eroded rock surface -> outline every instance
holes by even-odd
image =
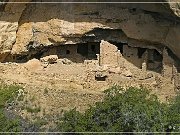
[[[8,3],[0,14],[0,24],[1,32],[0,37],[1,41],[0,46],[0,51],[11,50],[11,54],[22,54],[22,55],[30,53],[31,50],[35,48],[40,48],[40,46],[46,46],[53,45],[79,43],[83,42],[82,36],[89,35],[89,33],[95,29],[118,29],[123,31],[127,38],[134,39],[142,41],[147,41],[157,45],[160,44],[167,46],[180,58],[179,52],[180,50],[179,39],[180,41],[179,7],[179,3],[153,4],[136,4],[138,3],[130,4],[56,4],[58,3],[50,4],[31,4],[33,3],[25,4],[26,3],[18,4],[10,4]],[[116,42],[118,37],[113,37],[117,39],[110,39]],[[106,40],[104,36],[100,38]],[[26,0],[25,2],[30,2],[30,0]],[[9,1],[13,3],[13,0]]]
[[[0,7],[0,16],[0,73],[1,79],[8,83],[14,83],[23,85],[27,94],[26,98],[29,106],[39,106],[43,109],[36,114],[41,117],[45,111],[48,115],[62,112],[59,108],[66,110],[77,106],[79,110],[84,111],[89,103],[93,105],[96,101],[100,101],[103,97],[102,91],[110,86],[118,84],[124,87],[134,86],[139,87],[143,86],[153,90],[163,101],[175,95],[175,92],[180,90],[180,18],[180,11],[178,3],[152,4],[139,4],[135,3],[131,4],[64,4],[51,3],[47,4],[34,3],[10,4],[8,3]],[[31,116],[25,109],[18,112],[25,118]],[[34,95],[36,99],[33,104],[31,101]],[[27,3],[32,0],[26,0]],[[12,2],[16,0],[8,0]]]

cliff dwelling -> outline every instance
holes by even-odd
[[[40,59],[47,56],[52,55],[57,55],[58,59],[62,59],[66,58],[73,62],[74,63],[84,63],[84,61],[88,60],[97,61],[99,66],[105,65],[118,66],[123,64],[122,61],[125,60],[133,64],[138,68],[140,69],[144,68],[142,67],[143,62],[145,62],[147,70],[157,71],[155,72],[161,73],[163,66],[162,61],[163,63],[163,58],[162,53],[155,49],[150,49],[146,48],[129,46],[127,43],[120,43],[103,41],[103,40],[100,42],[89,42],[85,43],[69,44],[55,46],[45,47],[43,49],[37,50],[30,50],[28,55],[14,55],[12,59],[17,62],[22,62],[25,60],[27,61],[34,58]]]
[[[82,76],[84,83],[88,83],[87,87],[90,88],[106,86],[113,84],[130,85],[141,85],[146,83],[150,84],[155,83],[153,87],[161,88],[165,88],[160,82],[164,81],[169,82],[173,89],[177,89],[179,85],[179,69],[177,64],[179,60],[170,49],[160,44],[159,45],[147,42],[141,42],[137,40],[133,40],[129,39],[125,36],[121,30],[98,29],[94,29],[87,34],[83,35],[80,40],[76,43],[71,44],[65,43],[67,44],[58,43],[46,46],[42,44],[38,45],[38,43],[34,42],[29,42],[27,49],[28,49],[27,53],[19,55],[14,55],[8,54],[4,62],[8,61],[20,63],[25,63],[32,59],[38,59],[47,70],[54,64],[53,66],[59,65],[59,69],[69,68],[74,67],[78,70],[83,72],[83,75],[79,74],[77,75],[76,71],[68,71],[67,76],[62,75],[63,78],[75,78],[79,81],[75,76]],[[158,77],[161,81],[157,81]],[[107,34],[111,32],[111,35]],[[82,86],[86,88],[86,85]]]
[[[48,68],[49,64],[61,64],[60,68],[66,68],[67,65],[71,66],[67,68],[75,67],[83,72],[87,72],[82,76],[86,79],[84,81],[88,83],[93,86],[87,87],[90,88],[97,87],[102,85],[113,84],[113,83],[122,84],[119,80],[124,80],[126,85],[132,85],[133,82],[134,85],[151,82],[155,81],[157,86],[163,84],[157,84],[160,82],[156,82],[157,76],[159,78],[163,77],[167,81],[169,79],[173,80],[174,84],[170,82],[173,88],[177,84],[176,89],[179,84],[178,80],[179,72],[178,67],[175,60],[174,55],[168,48],[162,47],[157,48],[153,45],[148,48],[148,47],[142,45],[132,44],[127,42],[107,41],[101,40],[100,42],[94,41],[87,42],[83,43],[69,44],[63,44],[55,46],[49,46],[39,50],[30,49],[28,55],[21,55],[13,56],[15,61],[22,63],[34,58],[38,59],[43,63],[48,64],[43,68]],[[76,77],[72,75],[74,71],[70,71],[66,74],[71,74],[67,77]],[[131,81],[132,78],[140,78],[137,80],[141,80],[141,82],[135,81]],[[101,83],[101,85],[98,84]]]
[[[69,3],[68,10],[65,8],[67,4],[25,4],[16,10],[12,7],[3,12],[1,17],[2,21],[1,24],[2,28],[0,38],[0,60],[2,67],[3,75],[11,80],[12,76],[6,73],[18,74],[21,79],[12,78],[16,81],[24,81],[29,79],[49,84],[49,82],[58,85],[63,85],[68,84],[83,90],[87,89],[94,90],[102,90],[110,86],[118,84],[124,87],[131,86],[135,86],[139,87],[144,86],[154,90],[159,94],[166,94],[170,91],[175,91],[180,89],[180,70],[179,35],[179,20],[174,16],[164,11],[164,7],[160,11],[153,7],[147,9],[143,6],[137,7],[134,5],[129,6],[125,5],[112,5],[102,4],[100,9],[98,4],[87,5],[81,4],[73,5]],[[11,17],[13,12],[15,18]]]
[[[62,118],[59,116],[67,110],[75,108],[83,112],[87,109],[89,105],[93,106],[99,101],[103,101],[104,95],[103,91],[115,86],[120,86],[124,88],[132,87],[139,88],[147,88],[152,94],[156,94],[162,102],[166,101],[177,94],[180,90],[180,3],[163,0],[157,4],[153,3],[121,3],[112,3],[106,0],[102,3],[94,1],[90,4],[86,1],[74,3],[81,0],[73,0],[66,2],[59,0],[52,0],[58,2],[47,2],[47,0],[17,0],[1,0],[0,5],[0,83],[10,85],[22,86],[15,95],[19,96],[3,103],[3,113],[7,113],[8,119],[7,124],[17,116],[8,113],[13,111],[21,116],[25,119],[33,120],[35,126],[28,125],[34,128],[38,127],[39,123],[47,123],[43,121],[49,120],[48,125],[42,125],[41,130],[49,126],[49,131],[54,131],[50,129]],[[17,123],[12,121],[14,126]],[[25,120],[20,124],[24,125]],[[4,93],[8,92],[5,88]],[[17,103],[11,100],[17,100]],[[29,131],[32,129],[25,128]]]

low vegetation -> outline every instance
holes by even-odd
[[[127,89],[124,89],[118,86],[114,86],[104,91],[105,95],[103,102],[97,102],[95,106],[91,106],[83,113],[78,112],[75,108],[64,113],[64,115],[60,117],[57,123],[57,131],[70,132],[180,132],[180,97],[179,93],[175,98],[171,100],[167,103],[161,103],[156,95],[150,94],[149,90],[142,88],[137,88],[131,87]],[[0,132],[14,132],[23,131],[20,126],[20,119],[8,117],[5,112],[8,105],[14,101],[17,97],[19,89],[23,89],[18,86],[7,86],[1,85],[0,88]],[[34,124],[33,130],[39,131],[40,130],[34,127],[40,127],[49,123],[44,119],[38,118]],[[40,107],[30,108],[26,108],[27,112],[36,114],[36,113],[40,112]]]
[[[92,106],[84,113],[79,112],[74,109],[64,113],[64,116],[60,120],[58,127],[59,131],[72,132],[180,132],[180,97],[179,95],[173,100],[168,104],[161,103],[155,95],[151,95],[149,91],[143,88],[137,88],[131,87],[126,90],[117,86],[115,86],[105,91],[105,96],[104,101],[96,103],[96,106]]]
[[[8,118],[5,114],[5,108],[7,104],[12,102],[15,98],[16,96],[17,98],[17,93],[20,88],[19,86],[13,86],[15,85],[8,86],[4,85],[0,85],[0,132],[15,132],[20,131],[19,124],[19,122],[18,118],[11,118],[13,119]]]
[[[37,113],[41,111],[41,108],[39,107],[33,107],[35,108],[30,107],[26,107],[27,112],[33,113]]]

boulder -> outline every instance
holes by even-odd
[[[66,58],[63,58],[62,61],[63,64],[67,64],[68,65],[72,63],[73,62]]]
[[[24,65],[25,68],[31,71],[38,70],[36,69],[41,69],[42,65],[41,67],[41,62],[37,59],[32,59],[30,60],[26,63]]]
[[[127,70],[122,73],[125,77],[132,77],[133,74],[132,74],[130,70]]]
[[[42,58],[40,58],[40,61],[43,63],[47,63],[52,64],[57,62],[58,58],[58,56],[56,55],[48,55],[50,56],[46,56]]]

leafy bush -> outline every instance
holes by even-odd
[[[169,106],[168,113],[168,119],[169,127],[168,131],[180,132],[180,94],[178,93],[179,94],[175,97],[176,98],[172,100]]]
[[[105,96],[104,101],[96,103],[95,107],[91,106],[85,113],[81,113],[73,109],[67,112],[65,112],[58,125],[58,129],[61,131],[70,132],[90,132],[88,131],[95,132],[161,132],[170,131],[168,128],[171,126],[177,126],[180,122],[179,118],[180,115],[179,110],[180,104],[179,95],[176,100],[169,105],[161,103],[156,96],[149,93],[149,91],[143,88],[137,88],[131,87],[126,90],[118,86],[113,87],[105,91]],[[175,131],[173,128],[171,131]]]
[[[17,96],[17,91],[21,88],[18,86],[13,86],[15,85],[8,86],[4,85],[0,85],[0,132],[13,132],[11,131],[15,132],[20,130],[19,127],[19,123],[18,119],[9,119],[5,116],[4,109],[6,105],[7,102],[9,102],[13,101],[16,96]]]
[[[0,86],[0,108],[6,107],[5,106],[5,105],[7,101],[10,102],[14,99],[14,97],[18,96],[17,95],[17,91],[21,88],[19,86],[9,85],[11,86],[1,85]]]

